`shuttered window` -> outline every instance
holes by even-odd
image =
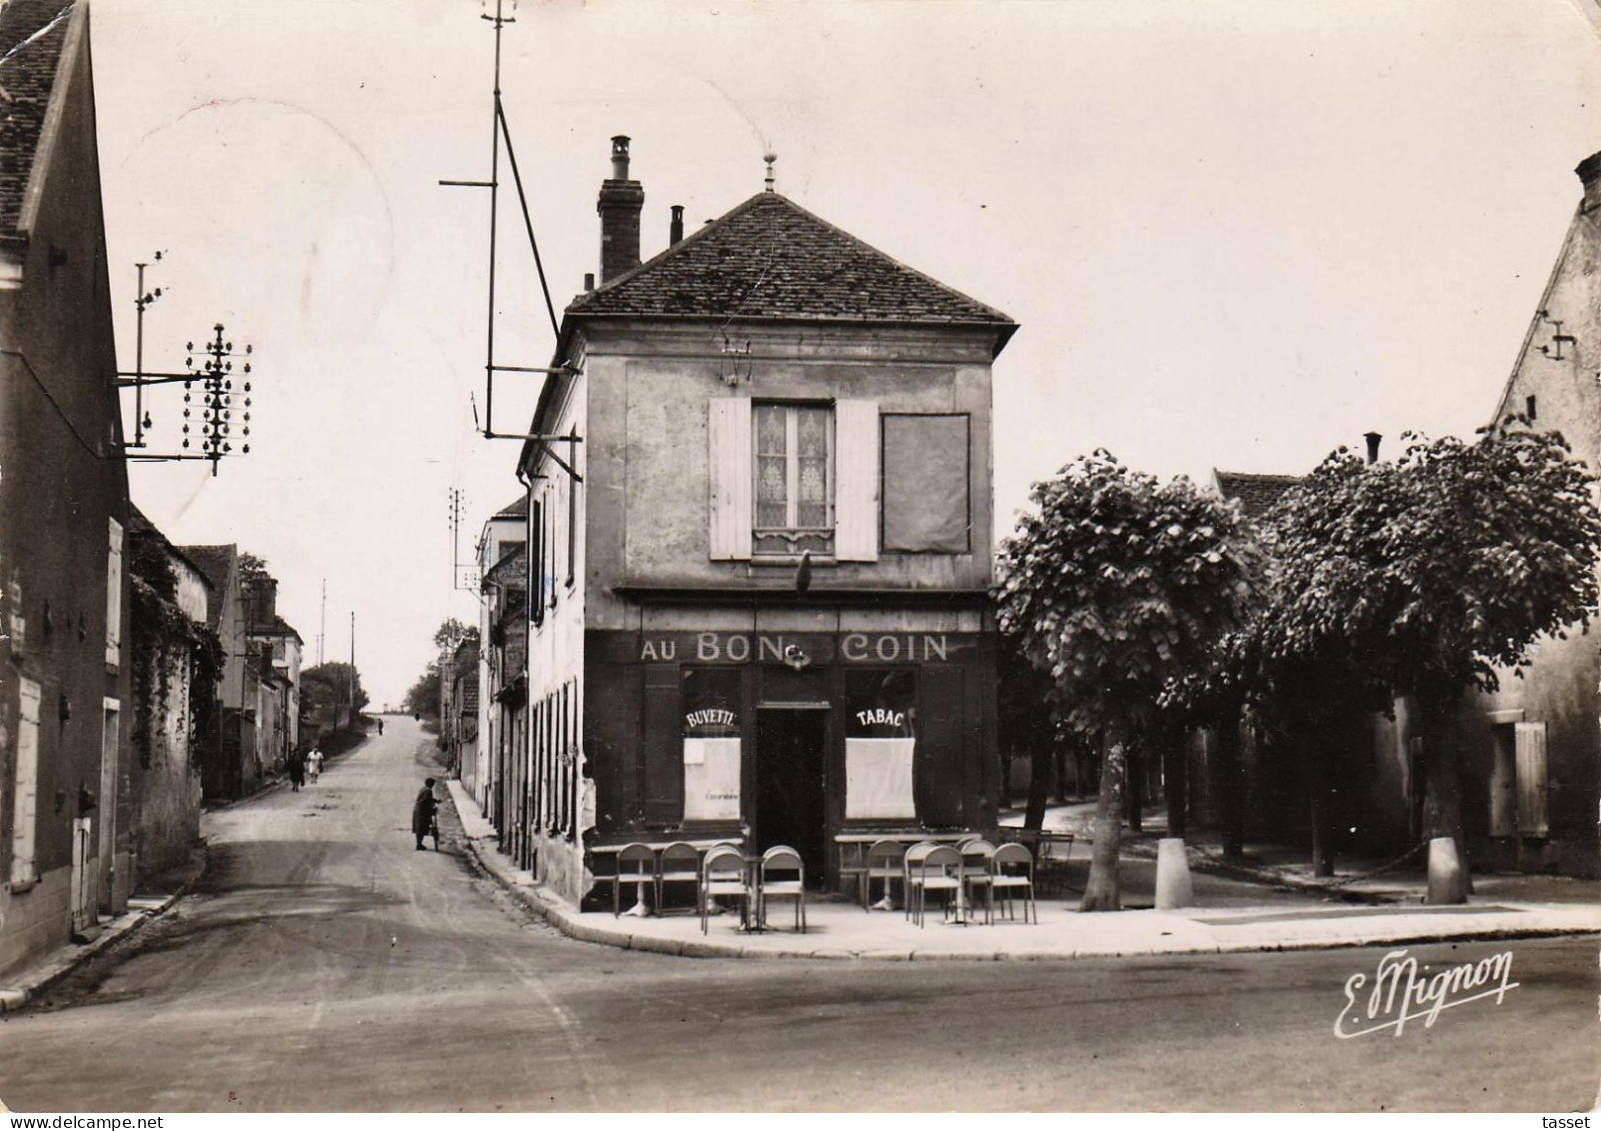
[[[110,517],[107,580],[107,616],[105,662],[114,667],[120,663],[120,633],[122,614],[122,578],[123,528],[116,519]]]
[[[1547,744],[1547,727],[1545,722],[1515,723],[1515,741],[1518,807],[1518,831],[1524,837],[1546,837],[1549,832]]]
[[[741,398],[716,398],[710,402],[710,557],[714,560],[748,560],[754,555],[787,556],[809,550],[816,555],[847,561],[875,561],[878,555],[879,443],[877,402],[843,398],[832,405],[751,401]]]
[[[20,703],[15,790],[14,794],[12,850],[10,881],[14,886],[31,883],[36,878],[35,849],[36,809],[40,707],[40,688],[36,682],[22,678],[19,682]]]

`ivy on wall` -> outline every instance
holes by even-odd
[[[133,740],[141,768],[150,769],[155,746],[157,720],[167,718],[173,691],[173,674],[187,664],[190,676],[187,717],[191,765],[198,770],[206,745],[220,739],[217,687],[222,671],[222,650],[218,636],[203,624],[195,622],[179,608],[177,592],[178,583],[163,538],[144,531],[130,538],[130,580],[134,691]]]

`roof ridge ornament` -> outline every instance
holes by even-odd
[[[769,193],[775,193],[775,176],[773,167],[777,159],[776,151],[768,150],[764,155],[763,159],[767,167],[765,177],[765,191]]]

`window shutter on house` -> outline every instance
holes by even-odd
[[[720,397],[709,401],[710,531],[710,559],[715,560],[750,560],[752,552],[753,517],[752,498],[752,412],[750,399],[741,397]]]
[[[836,520],[835,555],[841,561],[877,561],[879,548],[879,492],[880,488],[879,425],[877,401],[865,399],[841,399],[836,401]]]
[[[20,721],[17,740],[10,882],[15,885],[28,883],[36,878],[35,859],[36,803],[41,688],[38,683],[27,679],[19,679]]]
[[[1548,799],[1547,726],[1545,722],[1524,722],[1515,724],[1515,741],[1518,799],[1518,825],[1521,836],[1544,837],[1549,834]]]
[[[123,528],[115,518],[110,518],[107,582],[107,615],[105,660],[108,665],[117,666],[120,662],[120,635],[122,608],[122,582]]]

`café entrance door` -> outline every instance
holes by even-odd
[[[809,888],[823,886],[827,861],[825,765],[827,711],[823,708],[760,708],[757,713],[755,838],[761,852],[780,843],[796,849],[805,864]]]

